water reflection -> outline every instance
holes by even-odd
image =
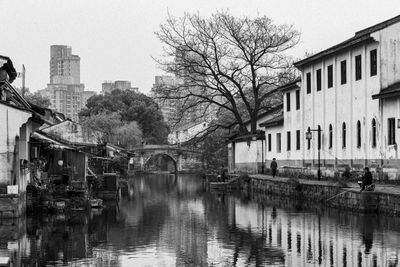
[[[373,215],[360,215],[322,208],[318,206],[265,196],[233,195],[205,191],[201,179],[193,176],[184,176],[152,175],[137,177],[128,181],[129,191],[133,191],[133,197],[123,199],[118,206],[111,203],[103,210],[84,213],[45,215],[29,215],[26,219],[12,220],[1,220],[0,225],[0,257],[8,257],[12,266],[51,266],[55,265],[86,266],[298,266],[320,265],[328,266],[396,266],[400,248],[400,219]]]

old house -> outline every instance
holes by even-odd
[[[35,140],[32,144],[32,150],[37,151],[33,155],[36,159],[41,160],[45,166],[43,170],[45,174],[51,181],[55,180],[62,181],[62,183],[69,184],[75,181],[84,183],[80,186],[85,186],[86,182],[86,178],[88,171],[88,161],[89,155],[97,155],[103,137],[102,133],[83,126],[73,121],[67,120],[57,124],[52,125],[37,131],[31,137]]]
[[[15,89],[10,82],[14,80],[17,75],[10,59],[6,57],[0,56],[0,151],[0,217],[16,217],[22,214],[25,208],[26,194],[26,186],[30,179],[30,173],[26,167],[29,157],[29,137],[33,127],[33,112],[29,104]]]
[[[259,115],[256,134],[251,134],[243,135],[235,134],[230,136],[228,146],[228,167],[230,172],[236,172],[263,173],[265,168],[264,163],[266,159],[265,150],[265,135],[263,129],[259,124],[269,120],[282,112],[282,105],[276,105],[275,107]],[[247,129],[250,130],[250,122],[246,122]]]

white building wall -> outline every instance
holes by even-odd
[[[29,160],[29,152],[28,147],[29,135],[32,129],[31,124],[27,122],[32,115],[29,111],[25,111],[2,104],[0,104],[0,120],[2,127],[0,127],[0,184],[5,185],[13,185],[14,183],[19,186],[20,191],[24,192],[26,188],[26,183],[29,178],[29,173],[24,171],[20,172],[19,163],[20,165],[20,159],[24,159]],[[16,143],[16,137],[19,137],[19,143]],[[13,153],[18,151],[17,156]]]
[[[253,140],[250,136],[248,140],[235,141],[233,151],[234,155],[235,163],[233,167],[235,171],[245,172],[252,173],[256,173],[261,172],[263,163],[265,160],[264,148],[265,146],[265,140]]]
[[[375,168],[387,164],[386,168],[393,171],[394,166],[399,157],[396,145],[388,145],[388,118],[396,118],[396,143],[399,142],[400,134],[397,122],[400,112],[400,98],[377,100],[372,99],[372,95],[378,94],[385,87],[400,81],[400,25],[393,25],[372,35],[377,42],[364,43],[352,48],[345,50],[302,67],[301,72],[301,108],[299,112],[295,110],[295,90],[290,91],[292,109],[287,113],[286,91],[284,95],[284,125],[279,127],[266,128],[266,142],[268,142],[268,133],[272,135],[272,151],[266,151],[267,167],[271,156],[276,158],[280,161],[279,165],[294,166],[317,167],[318,149],[318,142],[317,131],[313,132],[310,149],[308,149],[305,134],[309,127],[316,131],[320,125],[322,131],[321,140],[321,165],[327,169],[336,169],[348,166],[359,169],[366,165]],[[371,77],[370,70],[370,51],[377,48],[377,75]],[[356,81],[355,72],[356,64],[355,59],[356,55],[361,55],[361,79]],[[281,131],[282,145],[282,153],[275,152],[276,133]],[[342,60],[346,60],[346,83],[341,85],[341,64]],[[301,151],[295,151],[296,141],[296,129],[300,129],[301,135]],[[286,151],[286,131],[291,131],[292,142],[291,151]],[[333,86],[328,89],[328,73],[327,69],[330,64],[333,69]],[[376,121],[376,141],[377,145],[373,148],[372,119]],[[357,121],[361,123],[361,146],[357,144]],[[321,90],[317,92],[317,78],[316,71],[321,68]],[[311,73],[311,93],[307,95],[307,73]],[[346,126],[346,147],[343,147],[343,122]],[[329,147],[329,128],[332,124],[332,147]],[[325,174],[334,174],[327,170]]]

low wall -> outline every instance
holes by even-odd
[[[319,184],[303,182],[288,179],[284,181],[280,180],[274,180],[250,176],[251,178],[250,183],[245,188],[245,190],[249,190],[254,194],[268,194],[289,197],[289,198],[300,199],[325,204],[326,206],[349,210],[363,212],[378,212],[395,215],[400,215],[400,195],[390,194],[379,192],[361,192],[354,188],[341,188],[340,186],[333,184]]]

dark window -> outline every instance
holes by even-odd
[[[291,149],[291,133],[289,130],[287,133],[287,150],[290,151]]]
[[[370,51],[370,76],[373,76],[377,75],[377,50],[375,49]]]
[[[318,148],[320,151],[322,142],[321,137],[321,128],[319,124],[318,126]]]
[[[311,74],[310,72],[306,74],[306,84],[307,94],[310,94],[311,92]]]
[[[388,121],[388,145],[392,145],[395,144],[395,118],[389,118]]]
[[[342,127],[342,147],[345,148],[346,148],[346,126],[345,122],[343,122]]]
[[[347,75],[346,60],[342,60],[344,61],[341,61],[340,66],[341,64],[341,84],[346,84],[347,82]]]
[[[271,151],[272,149],[272,138],[271,134],[268,134],[268,151]]]
[[[296,149],[299,150],[300,150],[300,140],[301,142],[300,135],[300,130],[297,130],[296,133]]]
[[[307,139],[307,149],[310,150],[311,146],[311,140],[309,139]],[[307,131],[310,132],[310,127],[308,127]]]
[[[296,110],[299,110],[300,108],[300,90],[296,90]]]
[[[331,124],[329,126],[329,148],[332,148],[333,146],[333,128]]]
[[[316,71],[317,87],[317,91],[320,91],[321,89],[321,69],[319,69]]]
[[[277,133],[277,141],[276,139],[277,147],[277,152],[280,153],[281,151],[281,133]]]
[[[333,87],[333,65],[329,65],[327,68],[327,87],[329,88]]]
[[[286,94],[286,100],[287,110],[289,113],[290,109],[290,92],[289,92],[287,93]]]
[[[376,147],[376,122],[374,118],[372,121],[372,147]]]
[[[360,121],[357,121],[357,147],[360,148],[361,146],[361,125]]]
[[[356,57],[355,55],[355,80],[360,80],[362,78],[361,65],[361,55],[357,55]]]

